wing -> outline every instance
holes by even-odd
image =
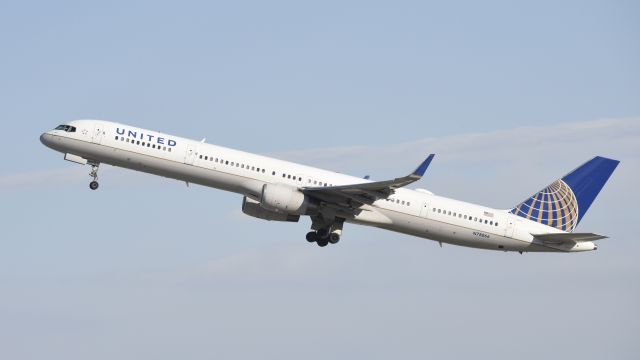
[[[551,234],[531,234],[536,238],[546,243],[555,244],[575,243],[580,242],[593,241],[607,238],[607,236],[591,233],[553,233]]]
[[[392,180],[373,182],[366,182],[347,185],[324,187],[313,187],[303,188],[302,191],[309,196],[324,201],[352,207],[357,207],[363,204],[370,204],[381,198],[385,198],[394,193],[395,189],[408,185],[420,179],[425,173],[435,154],[430,154],[420,165],[417,169],[407,176],[396,178]]]

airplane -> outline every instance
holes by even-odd
[[[617,166],[619,161],[599,156],[593,158],[510,209],[501,210],[438,196],[424,189],[410,189],[406,187],[422,178],[435,156],[431,153],[411,174],[384,181],[372,181],[368,177],[356,177],[206,143],[118,123],[98,120],[76,120],[56,127],[40,135],[40,141],[46,146],[64,154],[64,160],[90,166],[90,190],[98,189],[98,169],[103,163],[196,184],[242,194],[242,212],[250,216],[269,221],[298,222],[301,216],[310,216],[312,229],[306,234],[306,240],[321,247],[338,243],[342,236],[344,223],[365,225],[432,240],[443,243],[489,250],[527,252],[579,252],[595,250],[599,247],[593,242],[607,237],[599,234],[573,232]]]

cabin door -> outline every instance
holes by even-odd
[[[420,215],[420,217],[424,218],[428,218],[429,204],[428,202],[424,202],[421,208]]]
[[[105,133],[104,125],[99,123],[94,126],[94,130],[93,134],[92,141],[97,144],[100,144],[102,140]]]
[[[508,223],[506,223],[505,232],[505,237],[513,237],[514,229],[515,226],[512,220],[510,219],[508,219],[504,220]]]
[[[188,144],[185,156],[185,164],[192,165],[197,155],[197,151],[196,146],[192,145],[193,144]]]

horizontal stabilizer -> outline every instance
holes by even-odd
[[[588,242],[607,238],[607,236],[591,233],[553,233],[549,234],[532,234],[535,238],[547,243],[559,244],[568,243]]]

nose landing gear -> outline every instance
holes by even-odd
[[[93,181],[90,182],[89,186],[91,190],[97,190],[99,186],[99,185],[98,181],[97,183],[98,175],[99,164],[91,164],[91,170],[89,176],[93,178]]]

